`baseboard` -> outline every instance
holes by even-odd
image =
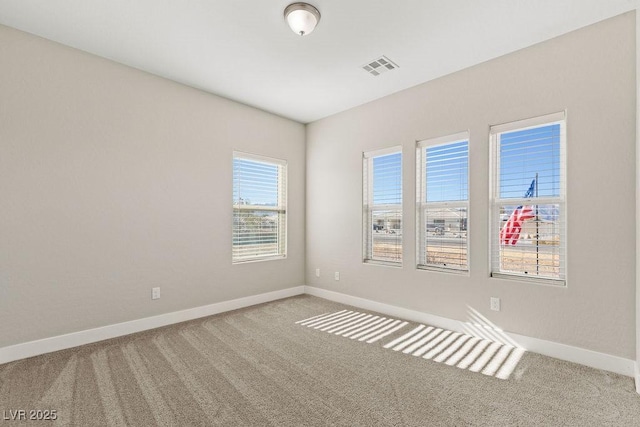
[[[302,294],[304,293],[304,286],[300,286],[231,300],[145,318],[106,326],[43,339],[0,348],[0,364],[91,343],[169,325],[225,312],[267,302]]]
[[[496,336],[500,340],[522,348],[526,350],[563,360],[636,378],[636,386],[640,394],[640,377],[637,370],[638,368],[633,360],[558,343],[502,331],[495,329],[491,330],[485,325],[479,325],[447,318],[370,300],[310,286],[305,286],[305,293],[311,295],[338,302],[400,318],[443,328],[458,332],[468,333],[478,335],[486,331],[488,336]]]
[[[640,361],[637,361],[635,365],[635,379],[636,391],[639,395],[640,393]]]

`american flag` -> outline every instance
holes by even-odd
[[[500,242],[505,245],[516,245],[519,239],[523,222],[536,217],[531,206],[524,206],[520,205],[514,210],[505,224],[500,231]],[[533,197],[535,186],[535,179],[533,179],[529,188],[525,194],[524,198],[529,198]]]

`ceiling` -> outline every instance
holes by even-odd
[[[304,123],[316,120],[619,14],[636,8],[635,0],[307,0],[321,11],[322,18],[315,32],[303,38],[294,34],[284,21],[283,11],[291,0],[0,0],[0,23],[143,70]],[[360,67],[383,55],[393,60],[400,68],[374,77]]]

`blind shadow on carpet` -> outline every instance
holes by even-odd
[[[422,324],[410,326],[405,334],[383,344],[383,348],[405,354],[475,372],[505,380],[509,378],[526,351],[522,348],[479,337]],[[369,344],[376,342],[408,326],[408,322],[371,314],[348,310],[342,310],[332,313],[325,313],[295,322],[301,326]]]

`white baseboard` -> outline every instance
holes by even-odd
[[[290,288],[231,300],[155,316],[106,326],[43,339],[0,348],[0,364],[95,342],[182,322],[280,299],[302,294],[304,293],[304,286]]]
[[[635,365],[635,379],[636,391],[639,395],[640,393],[640,361],[637,361]]]
[[[400,318],[443,328],[458,332],[479,335],[486,331],[489,336],[496,336],[499,340],[513,344],[532,352],[541,354],[559,359],[576,363],[636,378],[636,386],[640,394],[640,377],[638,373],[636,364],[633,360],[558,343],[488,328],[486,325],[479,326],[468,322],[459,321],[418,311],[395,306],[366,299],[310,286],[305,286],[305,293],[311,295],[338,302]]]

